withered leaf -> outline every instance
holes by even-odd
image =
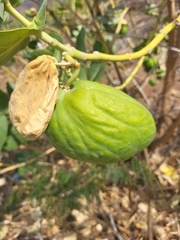
[[[11,95],[9,106],[9,111],[10,119],[21,135],[29,137],[32,140],[34,140],[41,136],[41,135],[45,130],[52,116],[56,102],[58,98],[59,89],[58,76],[58,72],[55,63],[57,60],[53,57],[46,55],[42,55],[28,64],[20,74],[16,83],[15,89]]]

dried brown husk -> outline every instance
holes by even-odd
[[[57,102],[59,90],[58,76],[58,72],[55,63],[57,60],[53,57],[46,55],[42,55],[28,64],[20,74],[16,83],[15,88],[11,96],[9,104],[9,112],[10,118],[13,124],[22,135],[34,140],[40,137],[45,130],[52,116],[56,102]]]

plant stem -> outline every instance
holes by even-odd
[[[80,68],[76,68],[74,72],[70,78],[68,80],[66,84],[66,86],[69,86],[75,81],[79,74],[80,70]]]
[[[167,71],[166,76],[164,80],[164,83],[162,95],[162,111],[161,116],[163,120],[160,127],[162,127],[162,124],[165,120],[165,122],[169,127],[171,125],[172,121],[170,117],[169,116],[169,112],[171,108],[172,104],[171,99],[171,91],[174,86],[175,81],[176,79],[177,69],[177,65],[179,62],[179,53],[175,52],[171,49],[169,49],[167,54],[167,58],[166,67]],[[169,47],[173,47],[180,48],[180,38],[179,40],[180,34],[180,27],[178,26],[179,27],[170,32],[169,37],[168,45]],[[167,2],[170,21],[171,21],[175,19],[176,13],[177,15],[175,1],[172,1],[168,0]]]
[[[168,33],[174,29],[176,25],[176,20],[179,24],[180,22],[180,16],[178,16],[175,21],[172,22],[167,25],[162,29],[159,32],[155,38],[145,47],[139,51],[138,51],[134,53],[128,53],[121,55],[104,54],[96,51],[92,53],[87,53],[79,51],[72,47],[64,46],[66,45],[62,44],[48,35],[48,34],[43,31],[39,30],[34,31],[34,35],[36,36],[43,41],[55,48],[61,51],[65,51],[74,58],[85,61],[87,60],[100,61],[114,61],[112,62],[131,60],[139,58],[145,55],[150,53],[164,38]],[[15,18],[25,26],[28,27],[31,23],[25,18],[17,11],[13,8],[9,2],[9,0],[4,0],[5,8],[7,12],[8,12]]]
[[[149,149],[150,151],[154,151],[156,148],[165,143],[169,141],[173,136],[175,129],[180,126],[180,113],[178,116],[170,126],[164,134],[164,135],[159,138],[155,139],[149,147]]]
[[[145,47],[139,51],[132,53],[128,53],[121,55],[104,54],[96,51],[92,53],[87,53],[77,50],[73,47],[69,47],[62,44],[55,39],[51,38],[49,35],[42,31],[42,32],[37,31],[36,37],[37,36],[38,37],[45,42],[55,48],[60,50],[61,51],[65,51],[74,58],[85,61],[87,60],[102,61],[113,61],[113,62],[130,60],[137,59],[145,55],[150,53],[164,38],[170,31],[174,29],[176,25],[174,20],[173,21],[163,28],[155,38]],[[175,19],[179,22],[180,22],[180,16]]]
[[[134,69],[123,84],[117,87],[116,88],[120,90],[124,89],[131,81],[132,80],[134,76],[138,71],[141,67],[144,61],[145,57],[146,56],[144,56],[140,58],[138,62],[138,63]]]
[[[5,7],[6,11],[9,13],[21,23],[25,26],[28,26],[32,23],[29,21],[23,16],[14,8],[12,6],[9,1],[10,0],[3,0]]]

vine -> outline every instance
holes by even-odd
[[[37,23],[35,22],[36,21],[32,22],[29,21],[24,17],[15,9],[13,7],[10,3],[9,0],[2,0],[4,4],[5,8],[5,10],[26,27],[29,29],[33,29],[35,30],[30,33],[34,35],[46,43],[59,50],[67,52],[67,54],[76,59],[86,61],[86,60],[99,61],[111,61],[113,62],[131,60],[136,59],[148,54],[150,54],[153,50],[168,34],[170,32],[177,26],[175,25],[180,23],[180,16],[179,16],[173,21],[160,30],[159,32],[149,44],[142,49],[136,52],[132,53],[128,53],[120,55],[115,55],[102,53],[97,51],[92,52],[94,53],[89,53],[83,52],[78,50],[73,47],[66,46],[50,36],[45,32],[41,29],[37,29],[37,26],[33,27],[33,25]],[[43,1],[43,6],[45,6],[47,1]]]

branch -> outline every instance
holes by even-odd
[[[169,126],[171,124],[171,120],[168,115],[170,107],[171,107],[171,102],[170,97],[171,91],[174,85],[176,74],[176,69],[179,58],[179,54],[176,52],[175,52],[170,48],[168,50],[167,62],[166,65],[167,71],[166,76],[164,82],[163,91],[163,95],[162,100],[163,98],[162,107],[162,117],[165,121]],[[178,27],[178,28],[171,32],[170,31],[168,45],[170,47],[173,47],[180,48],[180,39],[179,41],[180,33],[180,27]],[[168,0],[168,6],[169,16],[170,20],[176,19],[175,18],[176,13],[175,8],[175,1]],[[163,122],[162,120],[161,125]]]
[[[141,67],[143,63],[145,57],[144,56],[140,58],[136,66],[132,72],[131,72],[129,76],[122,85],[121,85],[117,87],[116,88],[120,90],[124,89],[132,80],[134,76],[138,71]]]
[[[48,34],[41,30],[38,30],[34,31],[34,35],[43,41],[55,48],[61,51],[65,51],[74,58],[85,61],[87,60],[102,61],[114,61],[112,62],[131,60],[139,58],[143,56],[152,52],[152,51],[165,37],[170,32],[175,28],[176,24],[177,23],[175,22],[180,23],[180,16],[178,16],[175,21],[173,21],[160,30],[156,37],[145,47],[139,51],[132,53],[128,53],[121,55],[104,54],[96,51],[92,53],[87,53],[77,50],[73,47],[66,46],[62,44],[48,35]],[[5,8],[7,12],[8,12],[15,18],[25,26],[28,27],[31,23],[25,18],[17,11],[15,10],[9,2],[9,0],[4,0]]]
[[[151,151],[155,150],[158,146],[166,142],[173,136],[174,132],[174,131],[180,124],[180,113],[177,118],[171,125],[167,130],[163,136],[157,139],[150,145],[149,150]]]
[[[109,214],[110,222],[114,232],[116,236],[119,240],[123,240],[119,233],[118,232],[117,228],[114,221],[113,215],[110,213]]]
[[[29,160],[25,162],[13,165],[9,167],[5,168],[1,170],[0,169],[0,174],[3,174],[7,172],[12,171],[18,168],[26,166],[28,164],[32,163],[40,158],[44,157],[44,156],[48,155],[52,152],[56,150],[53,146],[52,148],[49,149],[44,152],[38,156]]]

